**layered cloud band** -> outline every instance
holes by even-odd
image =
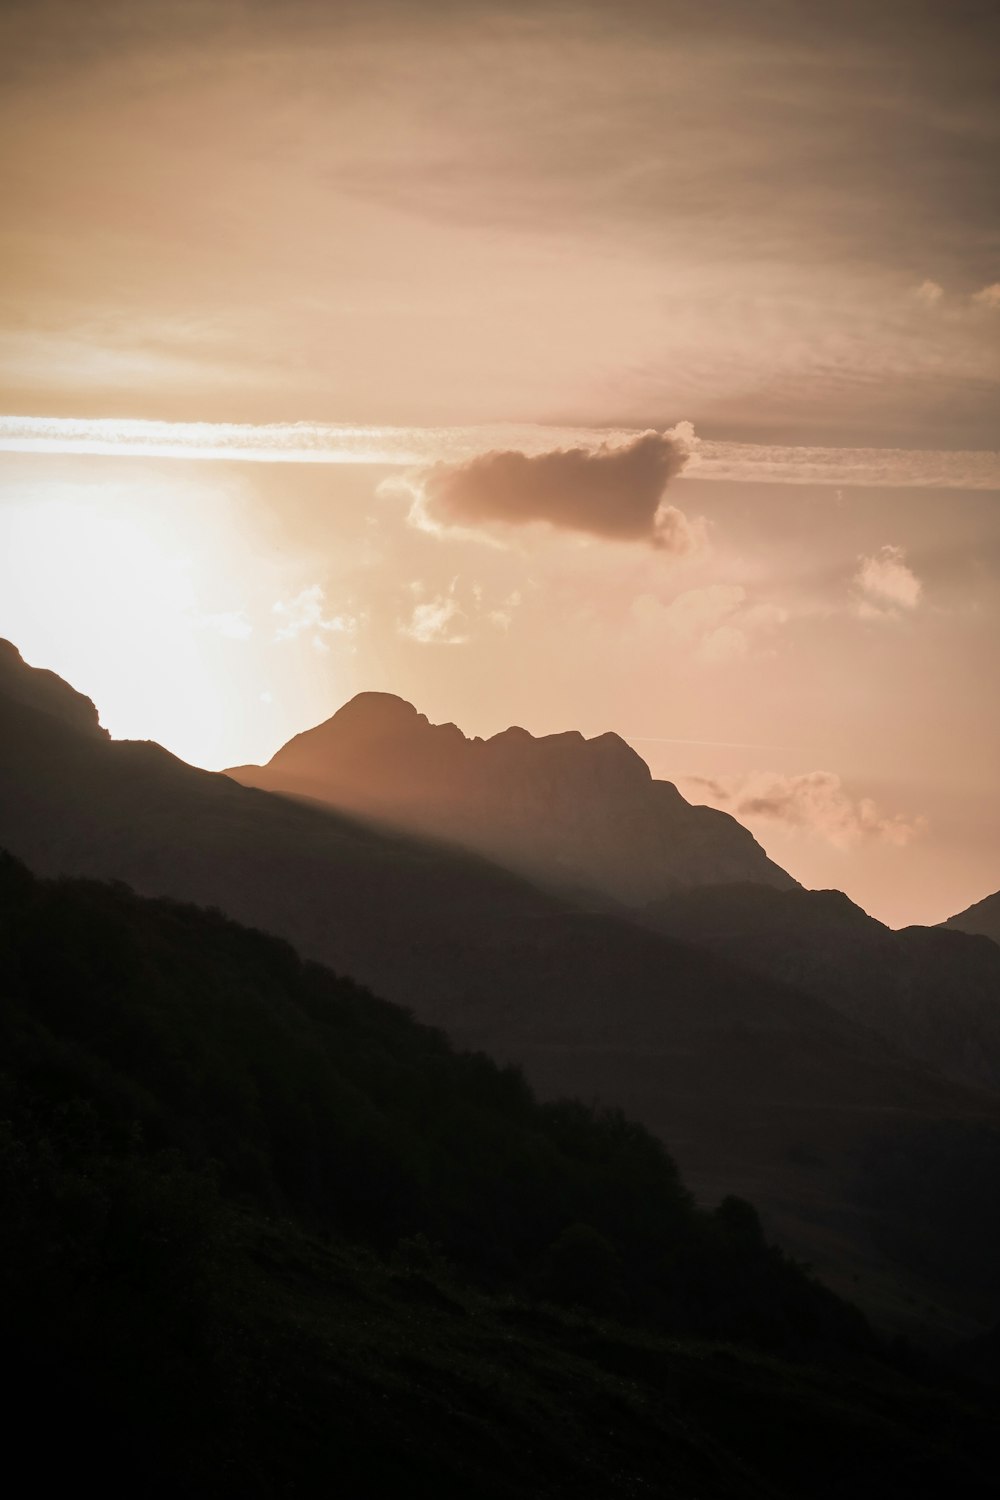
[[[304,423],[246,424],[0,415],[0,452],[159,457],[206,461],[377,465],[407,467],[466,462],[499,451],[535,456],[562,450],[592,450],[633,443],[641,435],[637,430],[573,428],[523,424],[499,424],[470,427],[407,427]],[[760,445],[696,439],[686,423],[671,431],[685,432],[690,452],[683,471],[684,479],[844,486],[1000,490],[1000,453],[988,451],[948,451]]]

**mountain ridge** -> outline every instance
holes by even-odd
[[[640,755],[613,731],[588,739],[576,730],[538,737],[515,725],[488,738],[468,737],[453,723],[435,725],[412,704],[391,694],[362,692],[318,726],[292,737],[264,766],[234,766],[225,772],[245,785],[305,797],[425,835],[451,839],[555,889],[593,889],[624,905],[641,905],[684,885],[749,880],[794,889],[798,882],[768,858],[751,833],[727,813],[689,804],[673,783],[654,779]]]
[[[1000,890],[987,896],[939,925],[943,928],[984,936],[1000,945]]]
[[[889,929],[837,891],[780,890],[747,884],[704,887],[676,893],[647,907],[645,918],[656,930],[729,956],[742,965],[811,994],[857,1022],[875,1029],[908,1056],[975,1088],[1000,1089],[1000,949],[983,936],[945,926]]]
[[[936,1324],[937,1332],[973,1330],[996,1318],[995,1265],[1000,1243],[985,1185],[1000,1171],[1000,1105],[994,1097],[949,1083],[906,1060],[883,1039],[809,995],[694,946],[554,896],[483,858],[188,766],[155,744],[96,738],[43,711],[0,695],[0,841],[39,875],[79,875],[127,882],[141,894],[191,901],[287,939],[307,958],[318,959],[447,1031],[456,1042],[520,1064],[543,1099],[571,1096],[620,1106],[659,1135],[703,1200],[736,1192],[759,1203],[768,1233],[892,1327]],[[947,1222],[925,1222],[925,1202],[938,1186],[950,1196]]]

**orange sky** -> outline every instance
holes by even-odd
[[[361,688],[389,688],[471,732],[617,729],[691,797],[729,807],[805,883],[837,885],[887,921],[937,920],[1000,886],[1000,714],[995,684],[1000,601],[1000,261],[991,66],[999,23],[982,6],[925,4],[756,6],[675,4],[577,5],[62,3],[44,0],[0,14],[4,301],[0,311],[0,633],[95,697],[112,732],[152,737],[207,766],[260,758]],[[373,437],[333,462],[289,462],[289,431],[251,438],[274,462],[210,461],[184,434],[139,457],[117,432],[88,454],[55,423],[40,453],[1,415],[289,425],[329,459],[326,424],[365,424]],[[611,460],[594,467],[603,429],[613,429]],[[534,457],[469,462],[500,447]]]

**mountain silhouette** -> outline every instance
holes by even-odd
[[[0,639],[0,700],[29,707],[56,719],[77,732],[103,740],[109,740],[108,732],[100,725],[98,711],[92,700],[75,690],[55,673],[45,669],[28,667],[12,642]]]
[[[453,724],[433,725],[408,702],[386,693],[361,693],[318,727],[293,737],[265,766],[236,766],[227,773],[246,785],[310,798],[417,833],[458,842],[557,890],[591,889],[628,905],[641,905],[680,887],[749,880],[785,889],[797,883],[768,857],[748,831],[727,813],[689,804],[672,783],[653,779],[643,759],[615,733],[588,739],[574,731],[537,738],[515,726],[488,739],[468,738]]]
[[[779,890],[759,885],[736,884],[680,892],[650,905],[645,916],[655,929],[726,955],[749,969],[789,984],[828,1003],[857,1022],[878,1031],[904,1053],[958,1081],[1000,1091],[1000,947],[982,937],[946,926],[889,930],[838,891]]]
[[[887,1325],[944,1335],[987,1326],[1000,1318],[995,1270],[1000,1254],[1000,1216],[994,1186],[1000,1170],[1000,1100],[932,1075],[873,1032],[812,995],[711,952],[544,891],[483,859],[437,842],[408,837],[310,803],[240,786],[229,777],[192,768],[153,743],[109,740],[72,691],[36,674],[8,649],[0,693],[0,843],[40,875],[79,875],[126,882],[141,894],[192,901],[289,940],[307,958],[318,959],[447,1031],[456,1042],[520,1064],[543,1098],[572,1097],[620,1106],[660,1137],[703,1202],[736,1192],[759,1205],[767,1232]]]
[[[996,892],[948,919],[942,924],[944,928],[988,937],[995,943],[1000,944],[1000,892]]]

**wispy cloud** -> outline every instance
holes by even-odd
[[[294,640],[302,636],[308,637],[316,650],[324,652],[329,650],[329,638],[339,635],[349,637],[355,635],[359,623],[356,617],[346,614],[327,614],[323,587],[317,583],[304,588],[290,600],[274,602],[272,612],[278,621],[274,634],[275,642]]]
[[[913,294],[917,301],[928,307],[932,307],[938,304],[944,296],[944,289],[938,282],[927,279],[915,288]]]
[[[521,590],[514,589],[502,602],[499,607],[487,611],[487,620],[497,629],[505,632],[509,630],[514,618],[515,611],[519,608],[522,602]]]
[[[365,464],[409,468],[466,462],[491,452],[515,451],[530,457],[572,447],[593,453],[605,446],[626,444],[642,435],[634,429],[602,429],[503,424],[460,427],[406,427],[300,423],[278,424],[186,423],[129,419],[91,419],[0,415],[0,451],[59,454],[63,453],[276,463]],[[712,480],[846,486],[944,488],[975,490],[1000,489],[1000,452],[782,446],[698,440],[692,437],[692,449],[683,477]]]
[[[974,303],[992,310],[1000,309],[1000,281],[985,286],[973,295],[972,299]]]
[[[837,848],[848,849],[863,841],[875,840],[902,847],[925,828],[924,819],[885,814],[870,797],[852,798],[836,773],[818,770],[791,776],[770,772],[756,772],[743,776],[712,778],[688,777],[683,785],[690,795],[702,798],[744,820],[762,819],[819,836]]]
[[[875,556],[862,556],[854,581],[858,593],[857,610],[865,618],[891,619],[898,618],[901,611],[913,611],[919,603],[923,589],[922,582],[906,563],[903,549],[885,544]]]
[[[418,583],[411,585],[411,591],[419,598],[406,618],[398,624],[399,634],[420,644],[441,644],[452,645],[465,644],[469,639],[468,620],[456,595],[457,583],[455,578],[447,592],[427,599],[419,599],[424,587]]]
[[[743,585],[718,583],[682,592],[666,602],[651,594],[642,594],[632,603],[631,616],[642,630],[663,636],[668,643],[690,649],[701,663],[710,666],[720,666],[739,660],[748,654],[755,637],[787,622],[788,612],[782,607],[768,603],[752,603]]]
[[[522,603],[522,592],[516,589],[499,598],[487,598],[487,590],[478,582],[464,582],[456,575],[446,589],[433,590],[418,579],[408,584],[406,604],[396,626],[398,635],[424,645],[461,645],[488,634],[508,632]]]
[[[218,613],[204,615],[201,620],[204,625],[218,631],[227,638],[241,640],[248,640],[254,633],[253,625],[244,611],[227,611]]]

